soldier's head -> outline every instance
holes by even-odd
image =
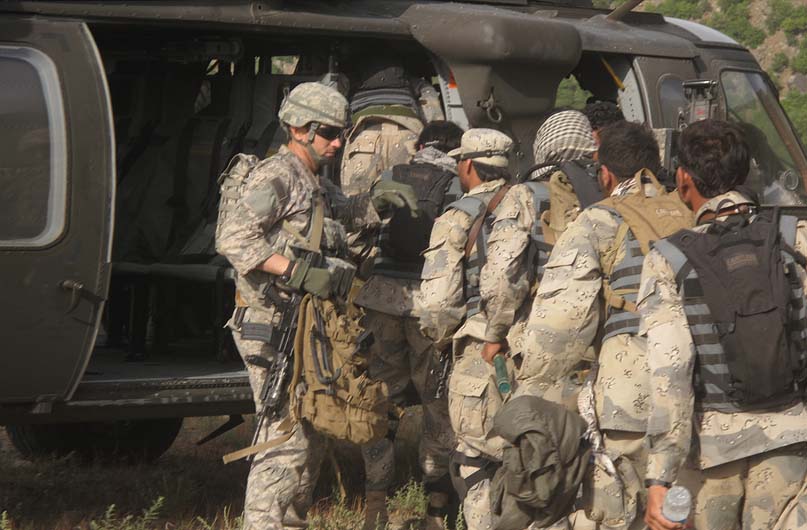
[[[466,192],[483,183],[499,179],[509,180],[509,174],[508,170],[513,143],[507,135],[497,130],[483,128],[469,129],[462,135],[460,147],[450,151],[448,155],[458,160],[458,173],[462,189]]]
[[[598,146],[600,143],[600,131],[609,125],[626,120],[625,119],[622,112],[616,104],[610,101],[596,101],[587,104],[583,112],[588,120],[593,131],[593,137]]]
[[[574,110],[563,110],[552,113],[542,124],[537,131],[533,147],[533,151],[536,164],[547,164],[544,168],[538,170],[532,174],[531,178],[536,179],[554,170],[554,164],[592,158],[597,150],[592,130],[587,118],[581,112]]]
[[[310,82],[301,84],[294,88],[282,102],[278,115],[280,121],[289,136],[289,148],[304,160],[314,172],[323,164],[333,161],[342,145],[342,135],[347,123],[348,103],[344,96],[335,89],[318,83]]]
[[[651,171],[655,176],[661,168],[659,146],[652,131],[646,125],[623,121],[606,126],[601,132],[601,141],[598,153],[600,168],[598,175],[602,189],[607,197],[622,182],[634,177],[636,173],[644,169]]]
[[[679,139],[678,150],[678,168],[676,174],[676,183],[680,197],[691,209],[696,210],[709,199],[728,192],[743,184],[747,178],[750,168],[749,148],[742,131],[737,125],[721,120],[704,120],[690,125],[683,131]]]
[[[419,150],[429,147],[434,148],[444,153],[446,153],[459,147],[463,133],[462,128],[452,122],[443,120],[437,120],[428,123],[421,132],[417,140],[417,146]]]

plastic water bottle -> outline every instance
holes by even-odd
[[[664,500],[662,510],[662,515],[668,520],[675,523],[685,523],[689,516],[691,509],[692,501],[690,492],[685,488],[681,486],[673,486],[667,493]]]

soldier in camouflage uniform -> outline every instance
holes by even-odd
[[[362,287],[354,301],[366,310],[366,327],[374,332],[375,342],[371,348],[370,375],[387,383],[390,400],[404,406],[408,386],[413,385],[422,405],[423,415],[422,436],[420,440],[420,460],[425,488],[429,496],[426,530],[442,529],[449,495],[452,487],[448,474],[448,459],[455,446],[455,439],[449,422],[446,396],[435,398],[438,373],[438,355],[431,341],[422,334],[416,318],[412,315],[414,300],[420,285],[420,272],[398,264],[381,251],[376,258],[376,264],[372,275]],[[394,478],[395,468],[395,455],[392,439],[386,438],[362,448],[366,472],[366,502],[365,529],[373,530],[387,521],[386,496]],[[410,164],[427,166],[437,173],[447,172],[456,175],[456,161],[445,154],[459,145],[462,129],[450,122],[437,122],[427,124],[418,139],[419,150]]]
[[[316,83],[304,83],[292,90],[281,106],[278,117],[289,135],[289,143],[275,155],[257,164],[251,171],[239,197],[223,196],[216,241],[217,250],[228,259],[237,272],[236,311],[229,322],[238,350],[246,364],[257,407],[261,406],[259,394],[277,352],[273,334],[281,316],[270,294],[284,299],[288,290],[304,291],[327,299],[331,293],[329,269],[311,266],[301,259],[306,252],[320,252],[328,256],[346,256],[345,230],[336,218],[349,227],[378,225],[380,210],[410,202],[410,207],[417,208],[412,190],[395,183],[381,183],[370,192],[347,199],[334,184],[314,174],[321,165],[332,161],[341,145],[340,135],[346,123],[347,100],[335,90]],[[244,530],[275,530],[306,527],[305,517],[324,453],[323,437],[304,424],[291,431],[290,438],[271,449],[258,453],[252,462],[247,485],[244,520]],[[290,435],[285,420],[266,420],[258,437],[258,443]],[[315,210],[324,211],[322,243],[319,249],[305,248],[314,238],[310,232]]]
[[[449,411],[452,427],[457,437],[457,447],[452,460],[468,490],[463,503],[464,519],[469,530],[487,529],[491,527],[489,496],[490,476],[484,473],[487,462],[501,459],[503,439],[497,437],[488,438],[494,415],[502,400],[492,380],[493,368],[481,356],[485,335],[486,323],[479,309],[478,284],[478,268],[484,252],[474,242],[483,241],[484,227],[472,242],[472,252],[466,252],[472,226],[480,216],[489,217],[498,211],[487,212],[492,200],[499,201],[503,195],[501,191],[509,179],[508,169],[512,140],[503,133],[489,129],[471,129],[462,136],[461,147],[448,154],[459,158],[458,171],[465,196],[450,206],[434,225],[425,259],[419,296],[416,300],[416,309],[424,334],[433,340],[438,350],[453,346],[454,365],[449,380]]]
[[[641,170],[657,171],[660,165],[658,147],[651,131],[642,125],[622,122],[604,129],[599,153],[601,186],[609,199],[585,209],[566,229],[554,246],[535,297],[522,343],[525,356],[518,376],[542,395],[562,395],[567,406],[580,389],[581,368],[593,360],[592,350],[597,348],[597,338],[602,337],[599,359],[599,371],[594,388],[596,416],[605,439],[605,450],[614,461],[626,460],[634,480],[623,477],[627,492],[598,489],[587,500],[586,510],[590,518],[601,523],[604,528],[636,528],[642,526],[641,517],[637,517],[637,495],[642,486],[637,476],[643,468],[643,443],[649,396],[644,340],[636,336],[639,316],[624,309],[626,299],[635,298],[638,287],[638,272],[630,273],[630,267],[641,263],[641,252],[635,238],[626,236],[620,239],[617,235],[624,222],[619,213],[605,203],[616,198],[631,195],[653,197],[660,191],[643,176],[641,188],[635,176]],[[622,308],[616,308],[610,304],[610,286],[625,287]],[[629,279],[635,277],[635,286],[619,284],[620,278]],[[603,488],[598,479],[593,487]]]
[[[713,363],[724,355],[722,341],[717,339],[711,310],[697,294],[690,294],[699,276],[691,270],[680,283],[675,274],[683,270],[673,237],[658,242],[644,260],[639,297],[643,332],[647,337],[652,394],[648,402],[650,411],[647,439],[650,448],[647,465],[648,505],[645,519],[652,530],[678,530],[685,526],[668,521],[660,512],[665,494],[672,483],[681,482],[681,472],[690,465],[702,469],[702,480],[687,485],[695,497],[694,528],[716,530],[750,530],[771,529],[788,502],[800,491],[807,473],[807,418],[802,390],[783,404],[749,411],[722,397],[720,384],[706,388],[704,382],[709,373],[729,373]],[[731,222],[741,216],[751,216],[751,225],[757,222],[752,201],[734,189],[744,183],[749,170],[749,150],[738,128],[725,122],[709,120],[690,125],[682,134],[679,144],[679,164],[676,179],[681,197],[694,212],[698,224],[692,231],[703,234],[712,225]],[[796,265],[783,245],[782,260],[791,277],[793,327],[804,339],[804,288],[807,278],[803,267]],[[794,241],[787,243],[803,254],[807,248],[807,234],[803,223],[792,219],[790,231],[780,226],[783,241],[791,234]]]
[[[550,207],[550,193],[548,184],[543,181],[548,174],[551,179],[567,179],[555,164],[591,158],[595,150],[591,128],[583,115],[576,111],[561,111],[550,116],[537,132],[534,150],[537,163],[549,165],[531,174],[527,182],[512,186],[501,201],[488,240],[487,261],[480,274],[481,305],[486,320],[485,341],[485,356],[491,358],[509,343],[511,351],[523,351],[521,340],[534,293],[551,248],[545,240],[541,217]],[[568,389],[560,389],[555,396],[541,396],[554,401],[562,400],[571,410],[577,410],[576,394]],[[573,207],[573,211],[568,212],[561,218],[573,218],[580,209]]]

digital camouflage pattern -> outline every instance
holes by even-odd
[[[226,257],[238,274],[235,286],[248,306],[260,306],[264,303],[262,290],[272,279],[269,274],[256,269],[274,253],[295,258],[293,248],[300,243],[282,225],[284,221],[300,234],[307,235],[316,196],[322,195],[326,204],[326,218],[338,220],[349,228],[378,225],[380,220],[371,203],[369,193],[347,198],[327,179],[315,175],[286,146],[282,146],[277,154],[259,163],[251,172],[237,208],[237,218],[227,222],[216,242],[218,252]],[[323,247],[327,254],[344,255],[346,247],[344,231],[337,222],[326,222],[323,238]]]
[[[400,108],[407,111],[412,115],[396,115],[374,114],[362,116],[354,125],[344,147],[340,175],[342,189],[347,196],[367,192],[378,179],[383,171],[396,165],[408,163],[416,151],[416,141],[423,128],[423,124],[416,114],[405,107]]]
[[[366,325],[374,333],[375,341],[371,348],[370,375],[387,383],[391,401],[401,404],[405,397],[404,393],[411,381],[420,399],[423,411],[423,434],[420,441],[419,458],[425,484],[436,482],[448,473],[448,459],[456,444],[448,417],[447,398],[434,399],[439,377],[438,354],[431,341],[421,333],[417,319],[413,317],[414,300],[420,285],[420,281],[373,274],[363,285],[354,302],[367,310]],[[386,439],[362,448],[367,477],[366,490],[388,490],[394,477],[395,456],[392,440]],[[417,152],[413,158],[412,163],[430,163],[456,173],[456,161],[434,148],[428,147]]]
[[[693,433],[698,440],[694,456],[698,468],[706,469],[797,443],[807,441],[807,412],[803,403],[798,403],[783,411],[764,413],[758,412],[724,413],[714,411],[694,412],[694,391],[692,379],[696,355],[682,300],[670,265],[658,251],[652,250],[645,259],[641,283],[639,308],[642,315],[642,330],[648,340],[648,362],[651,375],[651,388],[657,389],[651,396],[651,408],[648,425],[648,440],[651,447],[648,465],[648,478],[672,482],[693,448],[691,441]],[[695,216],[736,204],[749,204],[749,200],[735,191],[710,199]],[[807,225],[800,221],[795,249],[803,253],[807,250]],[[804,285],[807,280],[807,273],[798,268]],[[692,230],[703,231],[707,227],[700,224]]]
[[[300,244],[283,226],[284,221],[294,230],[303,235],[307,234],[316,197],[321,196],[326,203],[326,218],[322,246],[324,254],[344,255],[346,247],[344,227],[330,218],[336,217],[350,227],[378,224],[379,218],[372,206],[369,194],[347,198],[330,182],[313,174],[296,155],[283,146],[278,153],[255,166],[249,176],[242,195],[235,206],[235,216],[224,224],[216,242],[218,252],[225,256],[237,272],[236,286],[242,300],[249,306],[243,321],[269,325],[276,323],[277,317],[274,306],[264,300],[263,289],[273,280],[273,276],[256,269],[274,253],[295,258],[293,247]],[[303,519],[310,503],[310,490],[316,481],[322,451],[318,447],[319,435],[299,426],[294,437],[271,451],[258,454],[253,461],[248,480],[245,508],[245,530],[279,529],[294,526],[283,522],[284,518]],[[276,355],[272,347],[262,342],[242,339],[236,319],[229,321],[241,357],[259,354],[270,360]],[[260,406],[258,395],[266,372],[247,363],[249,369],[250,383],[255,394],[256,406]],[[279,422],[266,422],[258,441],[277,439]],[[286,512],[292,505],[296,513]]]
[[[282,530],[290,528],[306,528],[306,513],[312,502],[312,494],[318,478],[322,460],[327,451],[327,443],[324,437],[306,425],[298,424],[293,436],[283,444],[270,450],[256,454],[252,462],[248,476],[244,512],[243,530]],[[234,331],[233,336],[241,357],[256,355],[269,359],[274,358],[276,351],[269,345],[261,341],[242,339],[240,333]],[[266,369],[245,362],[256,405],[260,403],[260,391],[268,374]],[[279,438],[285,434],[282,420],[264,421],[256,443],[261,443]],[[272,313],[258,308],[248,308],[245,317],[250,322],[269,324],[272,320]]]
[[[454,434],[449,421],[446,398],[435,400],[434,395],[437,384],[438,356],[431,342],[421,334],[417,319],[395,316],[380,312],[370,311],[365,318],[365,326],[374,332],[375,341],[371,349],[369,372],[371,378],[384,381],[387,385],[391,402],[405,405],[405,392],[411,380],[422,404],[423,414],[423,425],[419,448],[419,460],[423,475],[423,480],[427,485],[438,481],[448,473],[448,459],[455,446]],[[366,490],[388,490],[394,478],[395,455],[392,441],[385,437],[380,442],[362,447],[367,476]]]
[[[296,127],[303,127],[313,122],[336,127],[345,127],[347,123],[348,102],[344,96],[335,88],[316,82],[307,82],[298,85],[290,91],[281,104],[278,114],[281,123]]]

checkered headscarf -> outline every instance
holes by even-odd
[[[537,132],[533,148],[534,152],[535,164],[544,164],[548,163],[557,164],[587,158],[591,158],[597,149],[593,136],[592,129],[588,120],[583,113],[573,110],[567,110],[551,115],[541,126]],[[535,179],[545,175],[554,169],[551,165],[533,172],[530,178]]]

